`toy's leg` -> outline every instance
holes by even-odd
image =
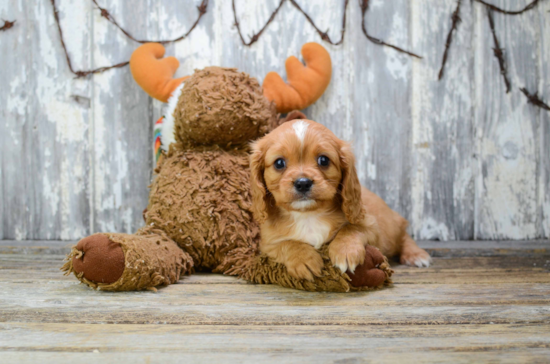
[[[80,240],[67,257],[67,261],[62,268],[67,274],[73,272],[80,281],[96,289],[112,291],[125,291],[149,289],[159,286],[169,285],[178,281],[181,275],[191,273],[193,268],[193,262],[190,256],[181,250],[176,243],[160,231],[151,232],[140,231],[136,235],[112,233],[99,233]]]
[[[266,284],[275,284],[285,287],[310,291],[343,292],[373,289],[392,284],[391,278],[393,271],[385,258],[377,248],[366,246],[366,253],[365,262],[357,267],[354,275],[350,272],[342,273],[339,268],[334,267],[328,255],[328,243],[320,251],[324,264],[320,277],[314,277],[314,281],[296,279],[290,275],[284,265],[277,263],[253,249],[240,248],[232,252],[228,258],[230,269],[224,271],[225,274],[236,275],[253,283]]]

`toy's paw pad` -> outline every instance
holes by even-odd
[[[348,271],[347,273],[351,280],[351,285],[355,287],[379,287],[384,283],[386,279],[386,275],[384,271],[380,269],[376,268],[369,269],[365,266],[359,266],[354,273]]]
[[[379,287],[386,281],[386,273],[377,267],[385,261],[384,257],[379,250],[371,246],[366,246],[365,249],[364,262],[356,268],[355,272],[348,271],[346,272],[351,280],[351,285],[355,287]]]
[[[329,257],[334,266],[338,267],[343,273],[349,270],[353,273],[358,265],[363,264],[365,260],[365,249],[364,245],[360,243],[356,243],[352,242],[344,243],[333,242],[329,247]]]
[[[429,267],[432,261],[430,255],[424,250],[420,248],[415,247],[414,249],[410,249],[402,253],[400,259],[400,263],[411,266],[422,267]]]
[[[78,274],[82,273],[84,278],[95,283],[104,283],[108,284],[116,282],[122,275],[125,265],[125,260],[124,253],[120,245],[111,241],[105,234],[95,234],[81,240],[77,243],[76,248],[80,252],[72,258],[72,264],[74,271]]]
[[[317,251],[313,250],[308,250],[299,256],[290,261],[285,263],[288,273],[293,277],[297,279],[304,279],[309,281],[313,281],[315,276],[320,277],[323,266],[323,261],[321,255]]]

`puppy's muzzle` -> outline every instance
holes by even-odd
[[[299,178],[294,182],[294,186],[295,190],[299,193],[304,194],[308,193],[310,191],[313,184],[313,181],[307,178]]]

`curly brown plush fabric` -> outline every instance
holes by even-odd
[[[232,68],[208,67],[202,70],[197,70],[190,79],[186,81],[174,113],[176,140],[185,146],[189,143],[197,145],[218,145],[222,147],[245,144],[267,133],[269,126],[276,122],[277,116],[274,104],[268,101],[262,94],[261,89],[257,80],[244,73]]]
[[[308,291],[346,292],[378,289],[392,284],[391,277],[393,273],[386,258],[377,252],[383,259],[381,263],[373,266],[368,264],[357,267],[356,276],[369,282],[364,281],[353,286],[350,272],[343,273],[331,263],[328,253],[328,244],[324,244],[320,251],[324,264],[321,277],[314,277],[314,281],[300,280],[289,275],[284,265],[273,261],[257,252],[244,249],[238,249],[232,253],[231,259],[236,263],[226,274],[235,275],[254,283],[263,284],[276,284],[284,287]],[[367,253],[367,259],[369,259],[372,251]],[[374,246],[368,248],[377,250]],[[363,274],[369,270],[370,274]],[[360,269],[364,271],[359,273]]]
[[[156,171],[157,175],[151,186],[150,199],[146,215],[146,225],[160,228],[186,252],[191,256],[196,266],[216,272],[223,272],[227,266],[226,257],[229,252],[238,247],[250,248],[255,246],[259,238],[259,227],[252,218],[249,185],[249,161],[247,152],[242,150],[226,151],[216,147],[189,150],[185,151],[171,148],[168,154]]]

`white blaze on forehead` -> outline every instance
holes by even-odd
[[[296,135],[301,142],[303,144],[307,129],[309,125],[306,121],[302,120],[298,120],[300,121],[295,122],[292,126],[296,134]]]

